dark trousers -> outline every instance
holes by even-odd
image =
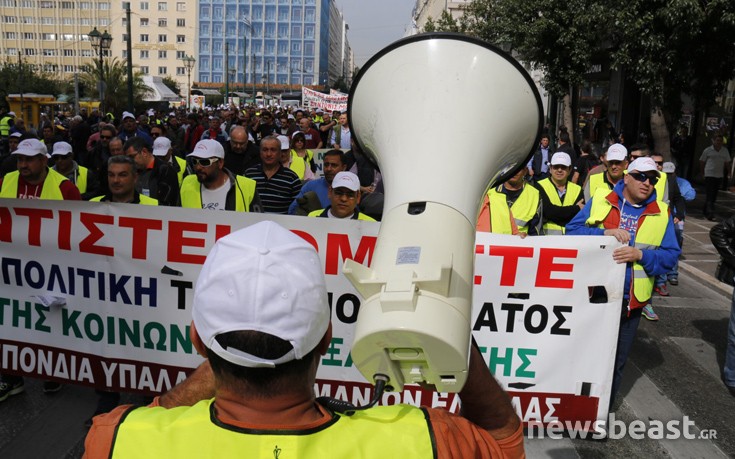
[[[613,403],[620,386],[625,365],[634,341],[641,318],[642,309],[634,309],[629,316],[624,311],[619,328],[619,333],[616,351],[610,402],[610,409],[612,409]]]
[[[722,178],[714,177],[705,177],[705,189],[706,197],[704,211],[705,216],[713,215],[715,203],[717,197],[718,191],[722,183]]]

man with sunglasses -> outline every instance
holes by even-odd
[[[580,210],[584,204],[581,187],[569,180],[572,169],[571,157],[566,152],[557,152],[552,155],[550,163],[550,176],[539,181],[536,186],[539,190],[543,208],[543,232],[547,235],[563,235],[565,226]]]
[[[137,136],[126,141],[123,147],[125,155],[133,159],[139,172],[135,190],[144,195],[158,200],[158,204],[164,206],[179,206],[180,202],[179,189],[177,174],[172,165],[152,155],[152,146],[143,137]]]
[[[673,267],[681,251],[675,235],[674,224],[667,204],[656,199],[655,186],[661,176],[655,163],[650,157],[641,157],[632,162],[623,179],[617,182],[612,191],[601,188],[566,227],[566,235],[603,235],[615,237],[622,245],[613,252],[615,262],[627,264],[623,292],[624,296],[614,368],[610,405],[611,409],[615,395],[620,385],[623,369],[634,340],[644,307],[650,303],[655,283],[655,276],[668,273]]]
[[[360,212],[358,206],[361,197],[359,178],[354,173],[347,171],[341,171],[336,174],[329,188],[328,193],[329,199],[331,204],[325,208],[308,213],[310,217],[316,217],[376,221],[373,218]]]
[[[263,212],[262,206],[256,188],[256,181],[240,175],[235,175],[224,166],[225,151],[221,144],[215,140],[205,139],[198,142],[193,152],[187,155],[195,173],[184,178],[181,188],[181,197],[182,207],[212,210],[221,210],[245,212]]]
[[[61,141],[54,144],[52,154],[52,158],[55,162],[52,169],[64,176],[77,186],[81,195],[83,200],[88,200],[99,194],[99,183],[95,174],[90,172],[87,168],[78,164],[74,159],[74,155],[71,144]]]
[[[625,146],[621,144],[612,144],[608,149],[602,161],[605,166],[605,170],[595,173],[589,175],[584,186],[584,194],[585,202],[589,202],[590,198],[595,194],[598,189],[612,190],[615,185],[621,180],[628,165],[628,152]]]

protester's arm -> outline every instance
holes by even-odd
[[[589,200],[582,209],[565,227],[565,235],[605,235],[605,229],[594,227],[587,227],[586,222],[590,216],[590,211],[593,200]]]
[[[253,197],[249,205],[249,212],[254,213],[263,213],[264,211],[262,204],[262,202],[257,191],[258,190],[254,191]]]
[[[476,425],[486,430],[497,440],[504,439],[516,433],[521,422],[513,407],[509,396],[502,388],[492,375],[481,354],[474,340],[470,352],[468,379],[459,394],[462,404],[461,415]]]
[[[65,180],[60,184],[59,188],[64,200],[82,200],[82,198],[78,188],[69,180]]]
[[[543,207],[543,216],[544,220],[549,221],[561,226],[565,226],[580,210],[580,207],[576,205],[566,206],[559,206],[552,203],[544,187],[538,186]]]
[[[735,237],[735,215],[733,215],[717,224],[710,230],[710,238],[713,245],[729,266],[735,268],[735,244],[733,244],[733,240]]]

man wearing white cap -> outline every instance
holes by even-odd
[[[571,157],[566,152],[557,152],[552,155],[550,163],[550,176],[539,181],[537,185],[543,205],[543,230],[545,235],[563,235],[565,226],[581,209],[584,205],[582,194],[582,188],[569,180],[572,169]]]
[[[358,207],[361,195],[359,179],[356,174],[347,171],[343,171],[336,174],[329,187],[328,195],[331,204],[325,208],[308,213],[310,217],[319,217],[343,219],[350,219],[370,221],[376,221],[373,218],[360,212]]]
[[[192,164],[194,174],[185,177],[181,187],[181,193],[182,207],[212,210],[224,210],[244,212],[263,212],[255,181],[240,175],[236,175],[224,167],[224,149],[218,141],[211,139],[205,139],[199,141],[192,152],[186,156]]]
[[[120,127],[120,132],[118,136],[124,143],[128,140],[135,137],[139,137],[144,139],[148,145],[151,145],[153,141],[149,134],[142,129],[138,127],[135,116],[132,113],[125,111],[122,116],[122,123]]]
[[[83,199],[88,200],[100,193],[98,178],[85,167],[78,164],[74,159],[74,155],[71,144],[63,141],[54,143],[51,155],[55,163],[52,169],[64,176],[76,185]]]
[[[655,162],[649,157],[641,157],[630,163],[627,174],[609,191],[602,186],[586,205],[566,227],[566,235],[599,235],[614,236],[622,245],[613,252],[615,262],[627,264],[623,291],[624,295],[612,387],[610,408],[620,384],[624,366],[632,346],[641,317],[642,309],[650,303],[654,287],[655,276],[668,273],[673,267],[681,251],[675,235],[674,224],[667,204],[656,199],[655,186],[660,176]]]
[[[173,156],[173,150],[171,142],[169,138],[162,135],[156,138],[153,143],[153,156],[160,158],[164,162],[168,163],[173,167],[177,174],[179,186],[182,184],[184,176],[189,175],[190,171],[188,170],[186,160],[177,156]],[[154,129],[160,129],[157,125]]]
[[[584,197],[586,202],[595,194],[598,189],[612,190],[615,185],[621,180],[628,165],[628,152],[625,146],[621,144],[612,144],[608,149],[603,160],[606,170],[589,175],[584,186]]]
[[[17,171],[7,174],[1,182],[0,197],[8,198],[31,199],[76,200],[81,200],[81,196],[77,187],[65,177],[54,170],[48,167],[48,159],[46,146],[37,139],[25,139],[19,143],[18,148],[12,153],[17,161]]]
[[[145,408],[124,406],[96,418],[84,444],[86,457],[237,457],[242,456],[278,458],[425,457],[523,457],[522,425],[508,397],[491,374],[476,344],[472,348],[467,382],[459,393],[462,404],[462,416],[440,409],[402,405],[355,408],[352,415],[342,414],[349,408],[331,399],[316,398],[314,391],[318,364],[330,347],[332,332],[327,291],[319,255],[309,243],[273,222],[263,221],[219,239],[204,263],[193,295],[191,339],[198,352],[209,359],[189,379]]]

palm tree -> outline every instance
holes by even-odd
[[[103,104],[105,111],[119,114],[127,104],[127,67],[125,62],[121,61],[117,58],[104,60],[102,68],[102,79],[105,83],[104,99]],[[139,101],[143,98],[153,93],[152,89],[143,82],[142,73],[138,71],[134,71],[133,76],[133,97],[134,101]],[[81,77],[82,83],[92,91],[96,90],[100,77],[100,68],[98,64],[93,67],[88,67]]]

